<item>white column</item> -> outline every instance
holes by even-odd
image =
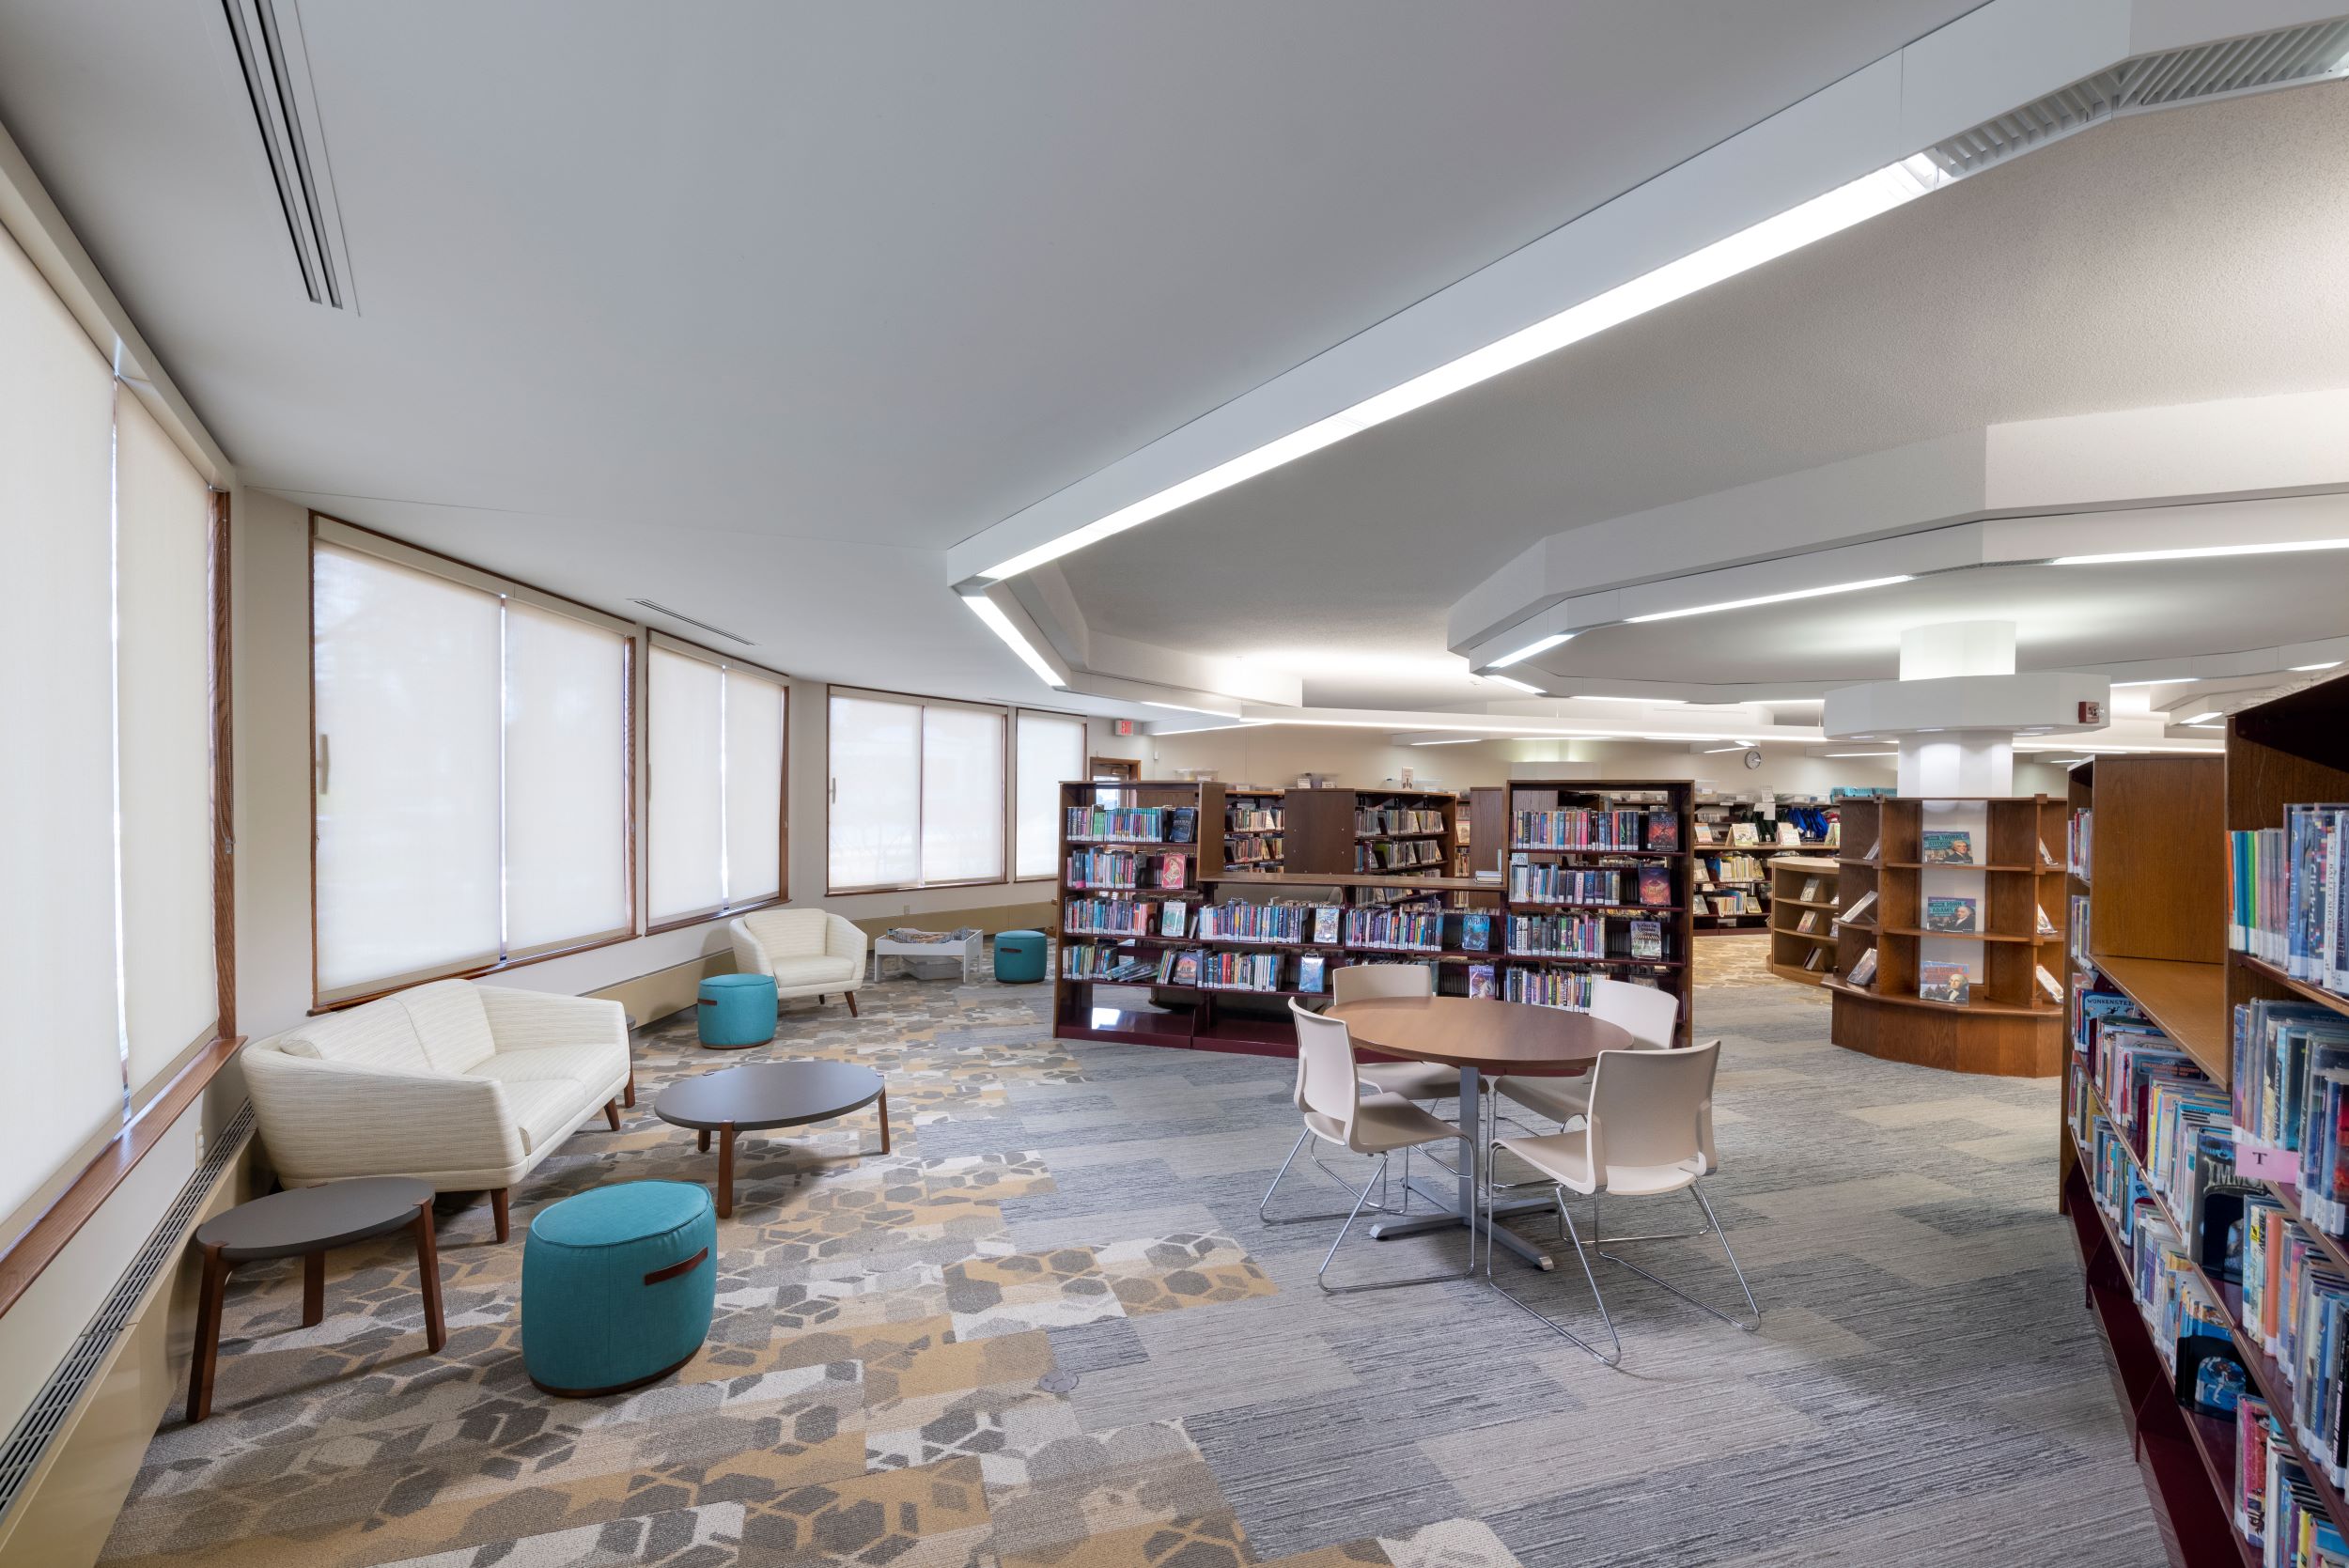
[[[2006,731],[1928,731],[1901,735],[1898,739],[1897,783],[1903,796],[2003,796],[2013,792],[2013,735]],[[1901,680],[2015,674],[2015,623],[2004,621],[1974,621],[1910,628],[1902,632]]]

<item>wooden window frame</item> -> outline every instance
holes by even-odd
[[[1015,731],[1012,726],[1015,706],[925,695],[882,689],[830,684],[825,689],[824,716],[826,786],[824,793],[826,897],[973,887],[1012,886],[1016,856],[1013,788]],[[1003,830],[1002,867],[995,877],[937,881],[924,880],[843,887],[833,884],[830,848],[830,819],[832,813],[831,707],[834,697],[841,694],[876,698],[923,709],[932,706],[997,713],[1003,725],[1002,794],[999,802]],[[915,838],[918,871],[921,832],[921,800],[926,771],[926,748],[917,743],[916,817]]]
[[[649,817],[654,759],[651,738],[650,655],[659,644],[670,644],[672,650],[700,657],[723,669],[738,666],[776,683],[785,694],[778,839],[778,891],[774,895],[739,904],[723,904],[709,909],[652,922],[648,884],[645,903],[646,937],[788,905],[791,900],[789,875],[790,731],[792,711],[798,696],[797,682],[786,673],[649,628],[644,629],[647,674],[645,681],[643,723],[645,738],[643,772],[647,814]],[[646,826],[646,859],[649,865],[651,825],[648,819]]]
[[[638,742],[636,723],[639,651],[646,629],[581,601],[464,560],[314,509],[309,512],[305,567],[306,657],[312,660],[307,686],[310,943],[311,1017],[345,1010],[419,986],[445,979],[475,979],[638,939],[643,914],[638,891],[636,784]],[[377,557],[398,567],[403,553],[436,561],[511,593],[519,589],[526,600],[543,600],[557,613],[583,612],[595,623],[626,626],[623,694],[623,880],[628,905],[625,929],[486,964],[462,965],[391,977],[361,993],[322,999],[319,978],[318,890],[318,792],[316,650],[316,555],[322,522],[393,547]],[[437,573],[463,586],[482,587],[450,572]],[[430,567],[419,565],[409,568],[430,572]]]

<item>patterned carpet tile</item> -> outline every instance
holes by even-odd
[[[716,1316],[706,1346],[673,1378],[607,1400],[555,1400],[527,1382],[519,1340],[521,1239],[496,1246],[480,1199],[449,1194],[439,1206],[448,1346],[425,1354],[413,1254],[388,1238],[334,1255],[324,1323],[302,1327],[298,1266],[256,1265],[232,1281],[214,1417],[158,1432],[103,1560],[149,1568],[614,1568],[621,1565],[901,1568],[1655,1568],[1713,1562],[2149,1562],[2159,1554],[2061,1222],[2051,1214],[2052,1086],[1947,1077],[1835,1050],[1822,993],[1768,977],[1760,937],[1700,943],[1698,1033],[1727,1038],[1716,1115],[1726,1169],[1707,1185],[1766,1311],[1760,1334],[1738,1335],[1612,1264],[1595,1263],[1627,1353],[1610,1373],[1474,1281],[1330,1298],[1313,1281],[1335,1221],[1264,1226],[1256,1206],[1297,1134],[1283,1060],[1051,1041],[1042,989],[895,980],[863,990],[863,1016],[792,1003],[771,1046],[720,1057],[697,1048],[689,1014],[639,1033],[639,1102],[617,1131],[585,1127],[514,1194],[517,1233],[547,1203],[616,1180],[712,1180],[717,1155],[651,1114],[662,1083],[750,1059],[853,1059],[887,1076],[893,1154],[880,1156],[874,1112],[740,1141],[736,1216],[721,1224]],[[1511,1274],[1512,1289],[1570,1326],[1596,1327],[1589,1286],[1549,1216],[1516,1224],[1562,1266]],[[1357,1234],[1332,1269],[1349,1280],[1458,1268],[1465,1236],[1458,1229],[1382,1244]],[[1641,1263],[1717,1299],[1735,1289],[1714,1242],[1644,1242]],[[1275,1207],[1310,1214],[1343,1200],[1300,1160]],[[1610,1203],[1608,1230],[1685,1228],[1693,1212]],[[2070,1509],[2046,1477],[2065,1466],[2100,1487],[2098,1509]]]

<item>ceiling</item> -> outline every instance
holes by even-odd
[[[218,8],[169,0],[0,0],[0,116],[243,480],[600,604],[648,596],[743,632],[784,669],[967,696],[1039,695],[1034,680],[943,593],[942,549],[1969,8],[1974,0],[1781,0],[1767,8],[1679,0],[1605,8],[1492,3],[1475,10],[1352,1],[899,8],[764,3],[300,4],[298,11],[360,308],[335,313],[303,297]],[[1196,607],[1237,567],[1295,584],[1358,530],[1408,582],[1361,606],[1325,593],[1279,640],[1309,646],[1398,617],[1413,648],[1441,658],[1439,604],[1490,542],[1557,523],[1557,466],[1541,464],[1503,489],[1423,480],[1359,514],[1365,478],[1310,465],[1139,537],[1086,573],[1163,569],[1155,593]],[[1495,456],[1568,411],[1502,406]],[[1195,631],[1131,582],[1116,587],[1142,624]],[[1431,514],[1476,542],[1452,562],[1423,544]],[[1628,475],[1590,488],[1589,504],[1640,488]]]
[[[2123,119],[2047,147],[1065,560],[1063,567],[1088,617],[1139,640],[1320,649],[1323,672],[1307,672],[1306,703],[1361,706],[1394,700],[1377,660],[1412,662],[1441,654],[1450,604],[1536,539],[1578,526],[1987,423],[2341,385],[2349,381],[2349,184],[2341,178],[2341,147],[2349,145],[2349,84],[2328,84]],[[1972,573],[1904,591],[1801,604],[1583,636],[1541,661],[1555,670],[1630,679],[1828,679],[1893,674],[1891,622],[1975,606],[1993,580]],[[2139,658],[2276,644],[2275,617],[2341,629],[2341,563],[2201,575],[2258,596],[2224,603],[2187,593],[2192,570],[1997,583],[2028,625],[2022,657],[2031,662]],[[1487,700],[1494,692],[1457,660],[1422,664],[1411,695],[1422,706]],[[1168,594],[1206,561],[1217,566],[1212,594]]]

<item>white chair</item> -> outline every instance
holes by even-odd
[[[1563,1235],[1572,1238],[1613,1350],[1607,1355],[1501,1286],[1492,1272],[1492,1241],[1487,1234],[1486,1265],[1488,1285],[1610,1367],[1620,1363],[1622,1348],[1579,1229],[1574,1224],[1565,1198],[1567,1188],[1592,1197],[1592,1248],[1657,1238],[1646,1236],[1604,1237],[1600,1233],[1599,1195],[1657,1196],[1688,1189],[1703,1211],[1704,1226],[1693,1234],[1718,1235],[1752,1315],[1750,1320],[1735,1319],[1612,1252],[1600,1254],[1707,1312],[1749,1333],[1759,1327],[1761,1312],[1698,1180],[1719,1169],[1711,1136],[1711,1100],[1720,1041],[1682,1050],[1602,1052],[1593,1074],[1589,1110],[1581,1127],[1548,1135],[1492,1140],[1490,1149],[1517,1156],[1555,1184]]]
[[[1341,1294],[1468,1278],[1474,1268],[1473,1233],[1470,1235],[1468,1265],[1457,1273],[1331,1286],[1325,1276],[1353,1221],[1366,1209],[1374,1187],[1384,1188],[1389,1159],[1393,1151],[1459,1138],[1459,1130],[1392,1093],[1362,1095],[1349,1032],[1343,1021],[1315,1015],[1291,1001],[1290,1008],[1297,1032],[1299,1069],[1294,1096],[1305,1127],[1266,1194],[1259,1217],[1308,1138],[1377,1160],[1377,1172],[1363,1185],[1315,1275],[1324,1293]]]
[[[1434,996],[1435,977],[1432,968],[1422,964],[1375,963],[1342,966],[1330,972],[1332,1004],[1381,998],[1410,998]],[[1358,1070],[1361,1082],[1376,1092],[1394,1094],[1412,1101],[1436,1101],[1458,1093],[1458,1068],[1423,1061],[1360,1063]]]
[[[853,1017],[858,1016],[854,991],[864,982],[866,945],[865,933],[844,917],[819,909],[773,908],[731,920],[728,926],[737,969],[739,972],[769,975],[776,981],[778,1000],[812,996],[820,1002],[831,992],[842,993]]]
[[[1665,1050],[1673,1048],[1680,1006],[1676,996],[1657,988],[1603,978],[1594,981],[1591,1016],[1626,1030],[1639,1050]],[[1504,1077],[1494,1082],[1494,1091],[1563,1126],[1586,1116],[1595,1075],[1587,1073],[1572,1078]]]

